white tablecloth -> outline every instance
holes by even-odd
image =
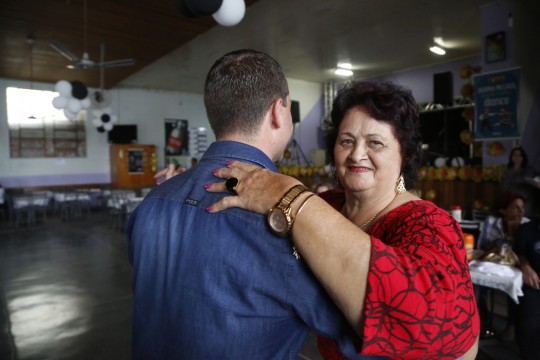
[[[522,287],[523,282],[522,273],[519,269],[505,265],[502,265],[475,260],[469,263],[469,267],[472,280],[474,284],[488,287],[500,290],[507,294],[517,303],[519,303],[518,296],[523,296]]]

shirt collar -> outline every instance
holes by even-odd
[[[239,142],[226,140],[223,140],[212,143],[200,160],[211,159],[216,157],[225,158],[252,163],[277,173],[277,167],[268,156],[259,149],[251,145]]]

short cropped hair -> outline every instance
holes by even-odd
[[[286,102],[289,91],[288,84],[282,69],[278,62],[265,53],[250,49],[244,49],[227,53],[215,62],[207,75],[204,91],[204,102],[209,122],[217,138],[232,133],[239,133],[249,137],[257,134],[267,111],[275,100],[281,98]]]
[[[419,107],[409,89],[390,82],[356,81],[351,81],[338,91],[337,95],[333,102],[331,114],[331,123],[326,139],[327,149],[332,165],[335,166],[334,149],[336,143],[340,125],[348,110],[360,106],[372,117],[377,120],[388,123],[393,127],[395,136],[400,144],[402,163],[401,172],[404,178],[406,189],[413,188],[417,180],[418,170],[422,160],[422,139],[419,127]]]

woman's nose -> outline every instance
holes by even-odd
[[[363,159],[367,157],[367,154],[365,146],[359,142],[354,146],[354,147],[350,153],[349,156],[352,160],[357,161]]]

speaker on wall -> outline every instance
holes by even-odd
[[[299,102],[297,101],[292,100],[291,103],[291,112],[293,123],[299,123],[300,121],[300,113]]]
[[[437,104],[446,105],[453,105],[453,77],[452,72],[445,72],[441,73],[435,73],[433,76],[434,91],[433,102]]]

